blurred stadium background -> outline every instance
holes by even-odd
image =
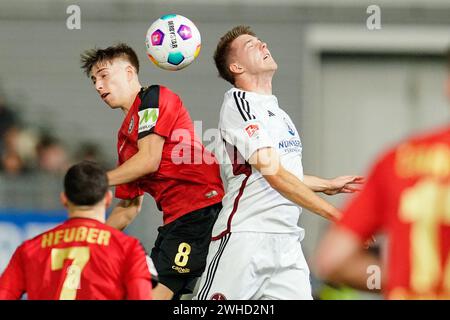
[[[409,134],[449,122],[449,109],[443,86],[447,75],[444,53],[450,42],[450,2],[446,0],[397,0],[393,1],[331,0],[248,0],[244,1],[212,0],[145,0],[58,1],[54,0],[1,0],[0,9],[0,273],[6,265],[14,249],[25,239],[64,219],[64,211],[58,200],[62,185],[62,175],[69,164],[82,159],[96,159],[111,169],[116,163],[116,134],[122,119],[122,113],[112,111],[102,102],[79,67],[79,54],[87,48],[107,46],[120,41],[128,43],[138,52],[141,64],[140,78],[143,84],[159,83],[169,87],[181,96],[195,121],[202,121],[197,133],[202,136],[206,129],[217,127],[219,108],[228,84],[218,78],[212,57],[218,38],[235,24],[248,24],[267,43],[279,66],[274,82],[274,94],[278,96],[280,104],[291,116],[301,134],[303,145],[303,162],[306,173],[328,177],[344,174],[363,174],[378,153]],[[154,20],[165,13],[178,13],[188,17],[197,25],[202,35],[202,50],[198,59],[191,67],[179,72],[157,70],[145,55],[144,39],[147,29]],[[152,199],[147,196],[142,213],[127,232],[140,238],[149,251],[163,220]],[[307,230],[303,244],[306,257],[310,257],[327,225],[325,221],[305,212],[299,222]],[[313,278],[313,288],[317,298],[380,298],[343,288],[332,288]],[[373,3],[381,8],[381,30],[371,30],[366,27],[367,7]],[[81,8],[81,30],[70,30],[66,27],[67,7],[74,4]],[[336,206],[342,206],[346,197],[329,198]],[[213,141],[203,140],[208,146]]]

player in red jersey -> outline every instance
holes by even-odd
[[[139,241],[105,224],[105,210],[111,204],[112,195],[108,188],[106,172],[95,164],[90,162],[82,162],[70,168],[64,179],[64,191],[61,195],[61,199],[68,212],[69,219],[64,223],[24,243],[18,247],[0,279],[0,299],[20,299],[25,292],[31,300],[54,300],[152,299],[152,279],[149,267],[154,268]]]
[[[381,289],[387,299],[450,299],[450,125],[447,126],[424,135],[413,137],[403,142],[382,156],[375,164],[364,189],[348,206],[344,212],[342,220],[328,232],[320,246],[316,262],[319,275],[334,282],[344,282],[358,288],[367,288],[368,275],[372,273],[368,266],[380,266],[381,261],[360,250],[363,241],[381,230],[388,236],[387,261],[383,261]],[[447,82],[448,94],[450,99],[450,75]]]
[[[121,109],[126,116],[118,133],[118,146],[119,167],[107,173],[110,186],[116,186],[116,196],[122,200],[113,211],[107,221],[108,224],[121,230],[131,223],[141,209],[143,193],[147,192],[154,197],[159,208],[163,213],[164,226],[158,228],[159,234],[151,255],[159,275],[160,284],[154,291],[154,299],[166,299],[177,298],[182,294],[192,292],[196,281],[205,268],[206,258],[213,225],[221,208],[223,188],[218,165],[214,155],[207,150],[195,135],[192,121],[180,98],[168,88],[157,85],[142,87],[138,79],[139,63],[135,52],[124,43],[104,49],[87,50],[82,56],[82,68],[91,79],[102,100],[113,109]]]

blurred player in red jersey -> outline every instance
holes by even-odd
[[[16,251],[0,279],[0,299],[20,299],[25,292],[30,300],[109,300],[126,299],[147,300],[152,298],[152,280],[156,285],[156,278],[152,278],[150,270],[154,268],[150,259],[137,239],[131,237],[105,224],[105,210],[111,204],[112,195],[108,188],[107,173],[93,162],[82,162],[70,168],[64,179],[64,191],[61,195],[61,201],[68,210],[69,219],[57,227],[23,243]]]
[[[410,138],[386,153],[375,163],[364,190],[350,203],[344,212],[342,220],[328,232],[320,246],[316,262],[319,276],[334,282],[346,283],[355,287],[367,289],[368,267],[372,265],[380,265],[381,261],[361,250],[361,243],[379,231],[385,232],[388,238],[387,261],[383,261],[381,289],[387,299],[450,299],[450,124],[433,132]],[[447,94],[450,99],[450,73],[447,82]],[[450,51],[448,57],[450,63]]]
[[[104,49],[96,49],[85,51],[81,58],[82,68],[91,79],[101,99],[112,109],[121,109],[126,116],[119,131],[117,144],[119,161],[119,166],[108,173],[109,185],[116,186],[116,196],[122,200],[113,211],[107,221],[108,224],[121,230],[131,223],[140,210],[144,192],[148,193],[154,197],[159,208],[163,213],[164,226],[158,228],[159,234],[151,255],[159,275],[159,285],[154,291],[154,299],[177,299],[180,295],[192,292],[197,279],[204,270],[213,225],[221,208],[221,201],[224,193],[218,165],[214,155],[207,150],[195,135],[192,121],[180,98],[168,88],[157,85],[143,87],[138,80],[139,62],[135,52],[124,43]]]

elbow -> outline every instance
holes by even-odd
[[[160,164],[161,160],[160,159],[156,159],[150,158],[150,160],[148,161],[146,161],[145,165],[142,166],[143,174],[144,175],[152,174],[153,173],[157,171],[158,171]]]
[[[267,181],[272,188],[278,191],[282,191],[283,185],[283,179],[280,174],[276,173],[267,175],[265,175],[266,182]]]
[[[271,178],[269,182],[268,180],[270,186],[274,189],[280,192],[281,192],[282,185],[280,180],[276,178],[272,178],[272,180]]]

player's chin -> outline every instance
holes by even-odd
[[[266,63],[265,68],[268,70],[275,71],[279,68],[278,67],[277,63],[273,60],[271,61],[267,61],[267,65]]]
[[[121,107],[117,105],[111,101],[108,101],[104,100],[104,103],[108,105],[111,109],[116,109]]]
[[[276,62],[274,60],[272,63],[272,67],[274,71],[278,69],[278,66]]]
[[[110,105],[112,104],[104,100],[103,101],[104,103],[112,109],[116,108],[112,105]]]
[[[108,104],[111,109],[118,109],[122,107],[116,105],[112,105]]]

